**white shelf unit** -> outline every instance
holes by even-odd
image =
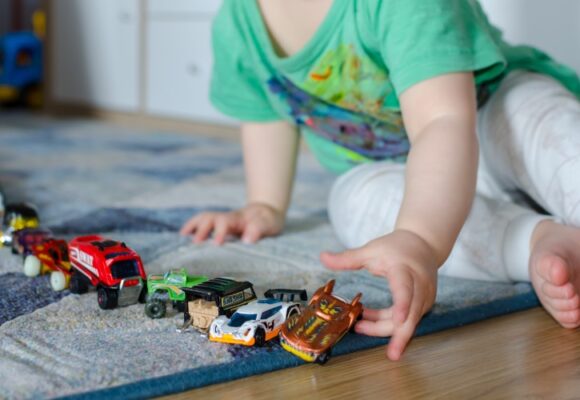
[[[140,87],[139,63],[140,57],[140,33],[139,0],[101,0],[97,1],[79,0],[57,0],[51,3],[52,28],[51,32],[52,54],[51,79],[52,99],[64,103],[79,103],[105,109],[126,112],[138,112],[140,101],[139,95]]]
[[[221,4],[220,0],[52,0],[50,4],[50,40],[51,102],[58,104],[79,104],[100,109],[151,116],[200,122],[235,123],[211,107],[208,96],[212,65],[211,36],[211,23]]]
[[[212,122],[227,122],[227,119],[213,108],[208,99],[212,65],[211,32],[211,23],[220,3],[216,1],[200,1],[182,0],[176,1],[150,0],[146,14],[147,22],[146,36],[145,111],[153,115],[186,119],[190,118]]]

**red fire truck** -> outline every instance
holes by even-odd
[[[142,262],[138,254],[124,243],[104,238],[97,235],[76,237],[69,244],[69,256],[73,270],[71,275],[69,287],[71,292],[80,294],[88,291],[89,285],[96,287],[99,306],[103,309],[112,309],[118,306],[125,306],[140,302],[144,302],[147,290],[145,285],[146,277]]]

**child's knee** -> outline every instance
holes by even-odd
[[[404,189],[404,165],[384,162],[377,162],[356,167],[336,180],[333,186],[329,197],[328,208],[329,217],[336,234],[343,245],[350,248],[360,246],[377,237],[392,231],[402,201]]]

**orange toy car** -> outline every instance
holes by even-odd
[[[284,349],[306,361],[324,364],[329,360],[332,348],[354,325],[361,316],[363,307],[360,301],[362,294],[358,293],[350,303],[332,294],[335,281],[331,280],[323,287],[318,289],[312,297],[306,309],[299,315],[293,315],[287,320],[280,333],[280,343]]]

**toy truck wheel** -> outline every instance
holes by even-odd
[[[319,355],[315,362],[320,365],[323,365],[327,363],[331,357],[331,350],[327,350],[327,351]]]
[[[264,346],[265,342],[265,333],[264,329],[260,328],[257,328],[254,335],[255,343],[256,347],[260,347]]]
[[[145,308],[145,314],[149,317],[153,319],[158,319],[164,317],[166,313],[166,306],[165,302],[158,299],[151,299],[146,303]]]
[[[69,288],[71,292],[71,293],[78,294],[83,294],[87,292],[88,290],[88,285],[84,278],[79,272],[73,271],[71,276],[70,279]]]
[[[288,311],[286,319],[288,319],[293,316],[299,314],[299,312],[298,308],[294,307],[295,308],[292,308]]]
[[[97,290],[97,296],[99,307],[104,310],[108,309],[112,309],[118,306],[117,299],[118,301],[117,291],[113,289],[109,289],[104,287],[99,287]]]
[[[51,286],[54,291],[61,291],[65,289],[67,285],[67,281],[66,277],[63,272],[59,271],[53,271],[50,276],[50,282]]]
[[[28,255],[25,259],[23,269],[24,274],[29,277],[35,277],[39,275],[41,270],[41,262],[36,256],[32,255]]]

